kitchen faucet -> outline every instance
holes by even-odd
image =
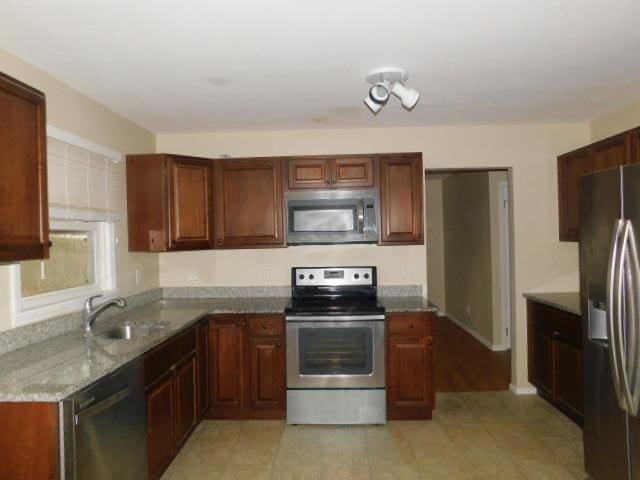
[[[95,295],[90,297],[85,302],[82,317],[83,317],[85,333],[92,333],[92,325],[98,315],[106,309],[112,306],[116,306],[123,309],[126,305],[126,301],[122,298],[116,298],[94,307],[93,300],[104,295]]]

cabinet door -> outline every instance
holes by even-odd
[[[198,418],[202,418],[209,406],[209,363],[208,322],[202,322],[197,327],[197,341],[198,391]]]
[[[243,413],[244,380],[243,369],[244,364],[243,353],[243,317],[236,315],[213,316],[209,326],[211,360],[210,371],[210,408],[208,418],[236,418]]]
[[[332,188],[349,188],[370,187],[374,186],[374,157],[347,157],[345,158],[336,158],[331,161]]]
[[[561,241],[579,241],[579,212],[578,181],[580,177],[590,171],[590,149],[587,147],[564,155],[559,156],[557,160],[558,176],[559,225],[559,236]]]
[[[215,165],[215,200],[216,246],[220,248],[233,248],[259,246],[284,246],[283,222],[282,165],[281,159],[238,159],[234,160],[216,160]]]
[[[384,156],[380,158],[380,178],[381,244],[421,244],[423,227],[423,178],[421,154],[413,155]]]
[[[256,410],[269,410],[284,413],[285,391],[286,387],[285,376],[285,354],[282,338],[265,338],[255,337],[249,339],[249,405],[249,409]]]
[[[591,161],[591,171],[598,171],[630,163],[631,159],[631,145],[632,135],[629,133],[624,133],[597,143],[592,146]]]
[[[322,158],[296,158],[287,160],[288,166],[288,187],[291,190],[304,189],[326,189],[330,188],[330,161]]]
[[[553,396],[553,373],[552,369],[553,363],[553,347],[551,334],[534,323],[529,324],[529,381],[549,396]]]
[[[149,478],[158,478],[172,459],[174,450],[174,403],[173,380],[173,372],[169,371],[155,382],[147,391],[148,455],[148,470]]]
[[[197,394],[196,385],[197,381],[196,376],[197,372],[196,355],[193,350],[175,366],[175,378],[174,382],[175,396],[175,442],[178,449],[184,443],[195,426],[197,419]]]
[[[211,178],[211,163],[204,160],[170,157],[168,166],[169,172],[168,176],[170,196],[170,206],[169,210],[171,234],[171,249],[189,249],[208,248],[212,247],[212,238],[211,203],[212,199]]]
[[[433,366],[433,341],[431,336],[391,336],[388,343],[387,401],[388,405],[388,418],[392,419],[413,418],[411,419],[431,418],[434,401]]]
[[[582,416],[582,352],[580,346],[572,342],[565,339],[561,336],[557,336],[554,341],[555,353],[555,362],[554,366],[556,382],[555,395],[556,401],[571,412],[579,416]]]
[[[0,261],[7,261],[48,258],[49,239],[48,234],[48,220],[45,101],[44,94],[0,72]]]

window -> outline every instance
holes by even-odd
[[[48,127],[48,175],[50,230],[51,249],[49,259],[24,261],[12,266],[13,326],[18,326],[70,312],[79,310],[84,299],[94,294],[115,294],[115,264],[116,230],[114,221],[119,219],[118,205],[120,201],[117,161],[121,156],[115,152],[52,128]]]

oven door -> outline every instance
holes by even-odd
[[[316,388],[323,389],[366,388],[385,388],[384,351],[384,320],[353,320],[348,317],[339,317],[329,320],[315,320],[311,317],[302,321],[294,321],[287,319],[287,388],[294,389]]]

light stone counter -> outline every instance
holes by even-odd
[[[548,306],[562,310],[579,316],[581,315],[580,298],[579,292],[555,292],[553,293],[528,293],[524,294],[525,298],[544,304]]]

